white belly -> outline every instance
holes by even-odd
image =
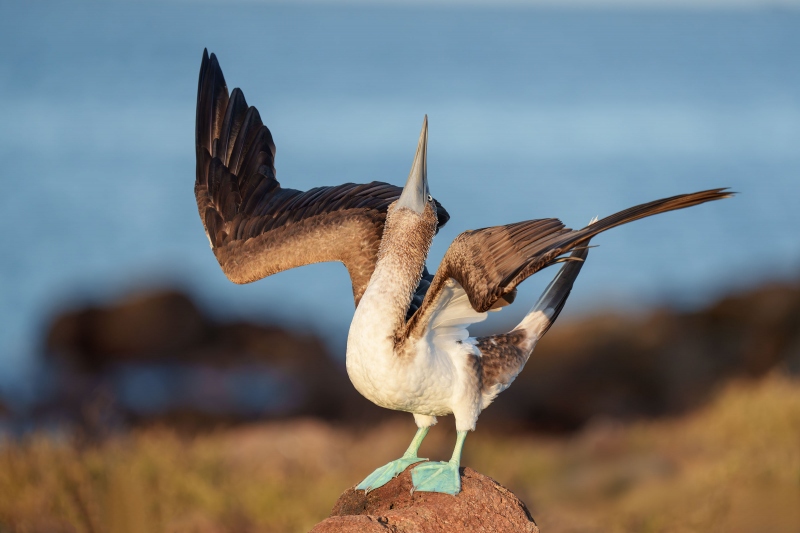
[[[486,313],[477,313],[472,309],[464,292],[454,281],[448,284],[444,299],[440,298],[440,305],[445,312],[434,313],[431,329],[410,349],[395,353],[395,328],[403,328],[404,322],[398,324],[398,291],[395,270],[379,264],[355,312],[348,338],[346,366],[351,382],[363,396],[382,407],[423,415],[438,416],[453,413],[462,420],[465,428],[472,429],[480,409],[480,379],[475,372],[475,358],[479,355],[464,325],[484,319]]]
[[[420,414],[439,416],[451,413],[458,373],[451,356],[423,342],[418,343],[416,353],[400,357],[395,355],[393,337],[385,332],[376,334],[383,329],[375,313],[362,313],[361,320],[354,318],[348,339],[346,367],[350,380],[360,393],[375,404],[386,408]]]

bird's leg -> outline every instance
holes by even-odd
[[[383,466],[377,469],[360,483],[355,490],[364,490],[367,492],[379,488],[401,473],[409,466],[418,462],[424,461],[427,459],[418,457],[417,453],[423,440],[427,434],[430,426],[419,427],[410,445],[402,457]]]
[[[457,440],[450,462],[428,462],[417,466],[411,471],[414,491],[440,492],[455,495],[461,491],[460,474],[460,462],[463,445],[468,431],[457,431]]]

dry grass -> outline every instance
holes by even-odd
[[[415,428],[410,420],[390,423],[358,436],[313,420],[267,424],[186,439],[167,429],[140,430],[93,447],[44,435],[0,444],[0,533],[73,531],[91,533],[306,531],[325,516],[340,492],[403,451]],[[480,430],[467,441],[464,463],[500,481],[527,501],[544,532],[746,532],[797,533],[800,529],[800,384],[774,376],[758,384],[740,384],[728,388],[713,405],[686,418],[625,426],[598,423],[571,439],[492,435]],[[454,433],[443,427],[432,432],[422,451],[436,458],[448,457]]]

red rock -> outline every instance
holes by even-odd
[[[491,479],[469,468],[463,468],[462,473],[462,492],[455,496],[445,494],[425,492],[412,492],[410,469],[382,487],[367,494],[361,490],[349,489],[342,494],[334,506],[330,517],[314,527],[310,533],[445,533],[539,533],[538,528],[526,507],[514,494]]]

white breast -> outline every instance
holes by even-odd
[[[390,287],[391,279],[381,284],[381,274],[377,270],[357,309],[349,332],[347,352],[347,370],[352,383],[360,393],[378,405],[392,409],[437,416],[451,413],[463,401],[468,359],[477,351],[468,336],[466,325],[485,319],[486,313],[477,313],[472,309],[462,288],[453,280],[449,281],[432,317],[428,333],[418,341],[412,354],[396,355],[394,351],[394,333],[391,323],[392,310],[388,304],[391,300],[383,289]]]

